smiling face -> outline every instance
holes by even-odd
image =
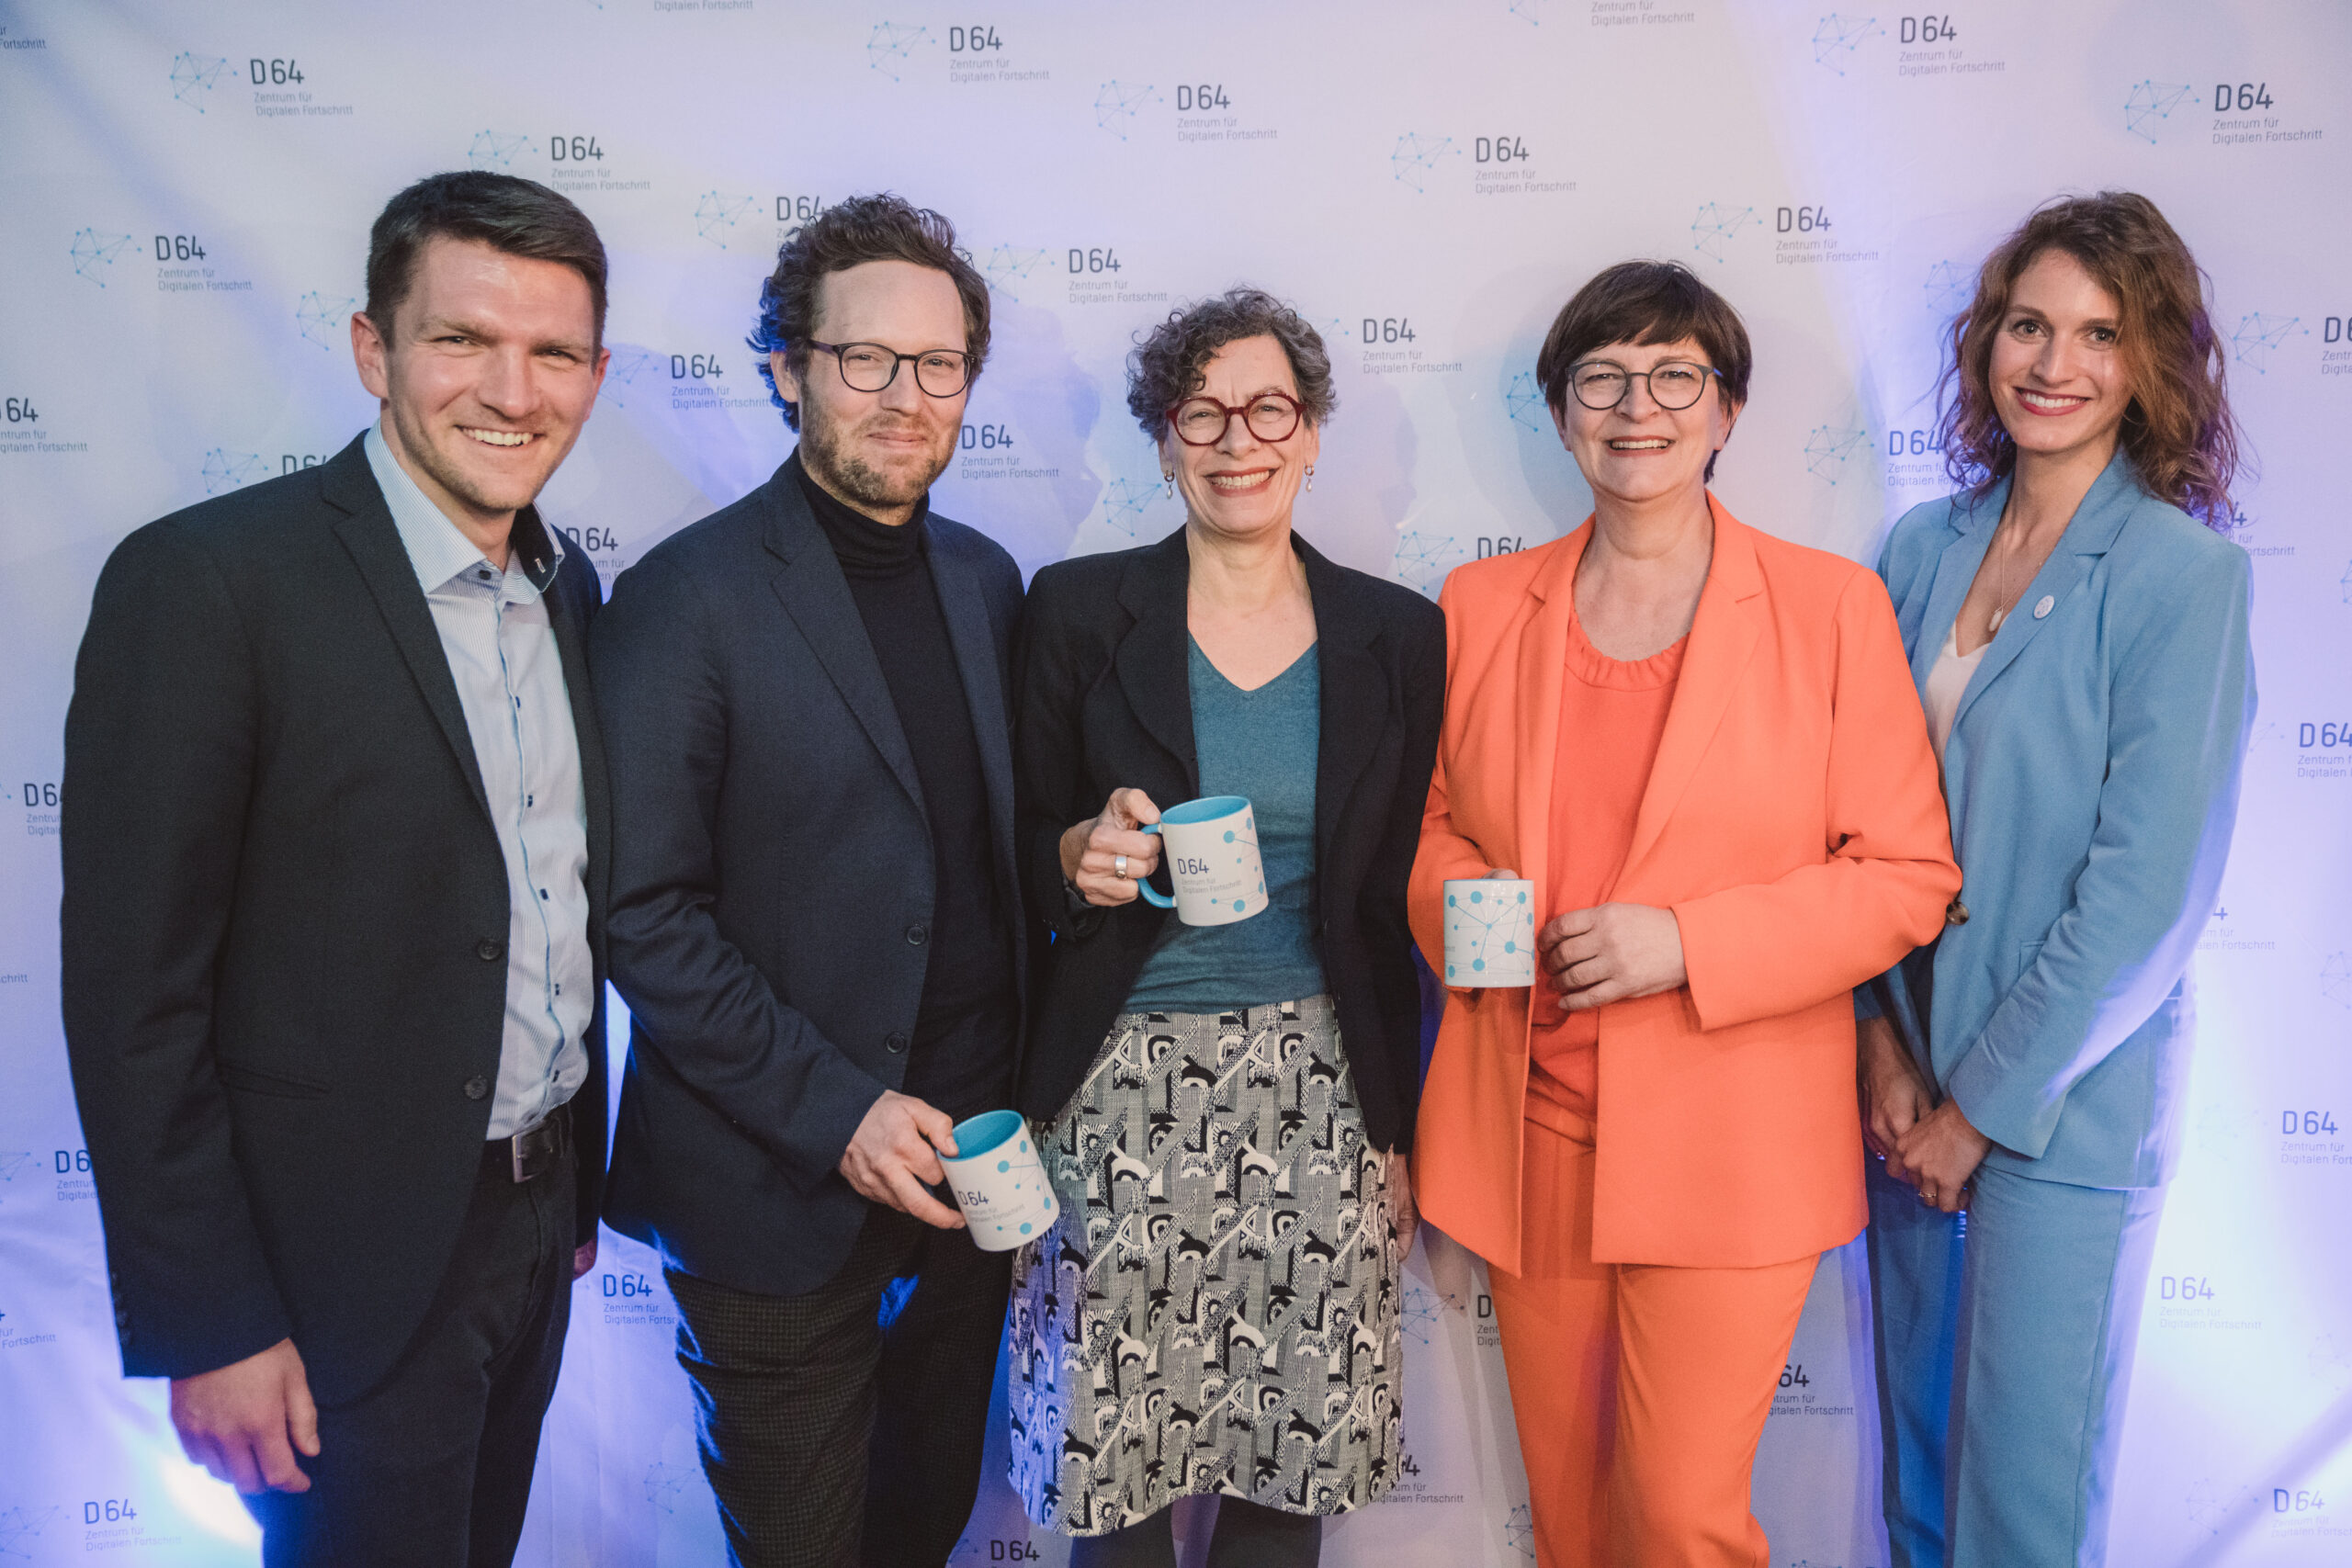
[[[1708,462],[1727,441],[1740,411],[1724,399],[1719,376],[1702,373],[1705,384],[1690,406],[1677,411],[1660,407],[1641,374],[1670,361],[1708,367],[1711,358],[1695,338],[1662,344],[1610,344],[1595,349],[1579,359],[1578,367],[1610,361],[1632,375],[1623,395],[1611,409],[1586,408],[1572,390],[1577,369],[1572,368],[1565,407],[1555,413],[1557,431],[1596,498],[1632,503],[1656,502],[1685,492],[1695,502],[1703,497]]]
[[[2050,457],[2111,448],[2132,400],[2131,376],[2120,345],[2120,304],[2072,254],[2049,249],[2036,257],[2018,277],[1991,344],[1986,376],[1997,418],[2021,452]]]
[[[783,353],[770,355],[771,370],[784,397],[797,405],[801,421],[801,460],[823,488],[869,513],[902,512],[919,501],[954,457],[969,387],[949,398],[935,398],[920,389],[914,363],[903,361],[881,392],[862,392],[848,386],[832,352],[812,348],[797,371]],[[877,260],[827,274],[820,280],[813,338],[830,344],[876,343],[901,355],[967,348],[963,302],[953,279],[944,271],[898,260]]]
[[[516,509],[531,502],[575,442],[594,405],[608,356],[598,344],[593,296],[582,274],[565,264],[517,256],[478,242],[442,237],[425,243],[390,323],[373,322],[362,312],[350,318],[354,352],[364,386],[386,405],[386,438],[396,458],[447,516],[483,529],[503,529]]]
[[[1163,427],[1159,445],[1162,471],[1173,473],[1192,521],[1214,533],[1234,538],[1248,538],[1287,527],[1303,477],[1319,454],[1319,433],[1302,416],[1294,433],[1279,441],[1267,442],[1253,434],[1243,416],[1228,419],[1223,434],[1213,446],[1193,447]],[[1263,393],[1279,392],[1295,400],[1299,389],[1287,354],[1274,336],[1260,335],[1227,343],[1204,366],[1204,383],[1193,394],[1231,407],[1245,405]]]

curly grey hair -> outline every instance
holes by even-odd
[[[1206,365],[1227,344],[1260,336],[1272,336],[1283,347],[1292,370],[1304,419],[1319,428],[1337,406],[1329,357],[1319,333],[1290,306],[1263,290],[1245,286],[1178,308],[1149,332],[1128,355],[1128,408],[1147,435],[1157,441],[1164,431],[1169,409],[1203,388]]]

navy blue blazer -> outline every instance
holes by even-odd
[[[2096,1187],[2152,1187],[2172,1173],[2194,1026],[2188,965],[2215,903],[2235,820],[2243,760],[2255,709],[2247,552],[2142,489],[2129,458],[2119,451],[1991,643],[1962,696],[1942,765],[1966,918],[1857,996],[1860,1014],[1890,1010],[1939,1084],[1996,1146],[1987,1162],[2022,1176]],[[1894,528],[1880,565],[1921,691],[1983,558],[2007,499],[2007,480],[1975,504],[1961,494],[1915,507]]]
[[[862,1226],[868,1204],[836,1170],[840,1156],[873,1101],[902,1083],[930,951],[906,934],[934,918],[934,862],[919,780],[887,682],[833,550],[794,478],[783,468],[743,499],[670,537],[618,578],[590,649],[611,761],[616,840],[609,926],[613,978],[633,1018],[604,1217],[616,1230],[656,1247],[671,1265],[742,1291],[797,1295],[832,1277]],[[933,513],[928,557],[981,752],[999,884],[1018,928],[1009,682],[1023,589],[1008,552],[975,530]],[[1025,972],[1025,949],[1016,933],[1014,986]]]

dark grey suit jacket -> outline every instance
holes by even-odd
[[[614,1228],[657,1247],[672,1266],[741,1291],[796,1295],[825,1282],[844,1259],[868,1207],[835,1168],[861,1118],[884,1090],[901,1085],[922,991],[935,899],[934,863],[919,778],[879,664],[832,548],[791,475],[783,470],[739,502],[672,536],[618,579],[593,640],[600,703],[612,750],[617,838],[613,919],[614,982],[634,1014],[605,1215]],[[1004,549],[974,530],[934,514],[927,520],[929,558],[981,754],[1003,907],[1018,910],[1010,728],[1012,650],[1023,597],[1018,569]],[[1027,965],[1016,934],[1014,986]]]
[[[126,1373],[186,1377],[243,1359],[291,1335],[322,1403],[359,1393],[391,1368],[440,1285],[481,1168],[504,1028],[509,885],[466,720],[431,612],[358,439],[324,465],[209,501],[135,531],[114,551],[97,583],[66,725],[62,812],[62,1002],[74,1087],[98,1191]],[[547,595],[577,733],[586,811],[590,937],[601,999],[611,812],[583,640],[601,597],[593,568],[569,550]],[[600,1000],[579,1108],[581,1235],[592,1235],[601,1188],[605,1082]],[[544,536],[528,508],[514,525],[517,550]]]

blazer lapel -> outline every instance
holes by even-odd
[[[1141,725],[1180,765],[1192,797],[1199,794],[1198,764],[1193,730],[1189,682],[1189,637],[1186,599],[1190,562],[1181,528],[1156,546],[1138,553],[1123,577],[1119,600],[1136,620],[1114,651],[1114,663],[1128,705]]]
[[[967,558],[933,530],[927,538],[928,558],[980,753],[992,830],[1000,846],[1010,845],[1012,833],[1012,788],[1009,723],[1003,696],[1004,684],[979,578]]]
[[[810,513],[795,477],[780,468],[765,486],[768,513],[766,547],[782,563],[771,585],[841,695],[895,777],[920,809],[924,809],[919,781],[888,686],[833,550]]]
[[[1592,535],[1589,517],[1537,573],[1528,588],[1533,612],[1521,632],[1516,687],[1518,705],[1513,766],[1516,785],[1511,871],[1534,884],[1538,913],[1549,908],[1552,893],[1548,884],[1551,800],[1559,738],[1559,719],[1577,568]]]
[[[2051,617],[2034,613],[2044,597],[2052,601],[2052,611],[2065,603],[2111,544],[2136,501],[2137,481],[2127,456],[2120,449],[2086,493],[2056,546],[2000,626],[1956,706],[1951,732],[1956,739],[1962,721],[1988,687],[2016,661]],[[1947,770],[1956,765],[1947,743]]]
[[[1366,637],[1374,622],[1358,611],[1343,571],[1294,533],[1294,544],[1305,566],[1317,623],[1319,698],[1316,810],[1318,863],[1330,864],[1333,843],[1355,784],[1373,757],[1387,728],[1392,705],[1387,672],[1371,649]]]
[[[2006,504],[2008,483],[2005,479],[1980,502],[1954,523],[1960,531],[1939,555],[1916,642],[1910,652],[1916,688],[1924,693],[1928,675],[1938,660],[1945,636],[1952,626],[1987,552],[1993,532]]]
[[[387,504],[368,468],[362,436],[328,463],[322,477],[322,495],[343,514],[333,525],[376,602],[392,638],[458,762],[486,822],[491,817],[471,737],[431,611]]]
[[[1655,842],[1694,775],[1736,694],[1760,633],[1763,582],[1751,536],[1709,494],[1714,523],[1713,548],[1708,577],[1701,594],[1658,750],[1642,796],[1620,886],[1629,886],[1634,871]]]

